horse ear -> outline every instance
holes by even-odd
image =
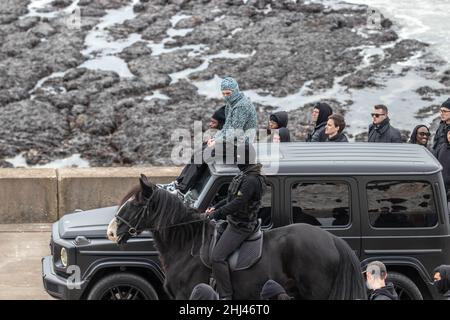
[[[144,174],[141,174],[140,179],[139,178],[141,188],[145,195],[150,196],[152,193],[155,186],[155,185],[152,184]]]

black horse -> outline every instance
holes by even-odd
[[[262,258],[249,269],[232,272],[232,282],[234,290],[234,300],[258,299],[263,285],[269,278],[282,284],[293,283],[298,297],[302,299],[366,299],[366,291],[359,260],[345,241],[317,227],[306,224],[293,224],[264,232]],[[124,243],[131,237],[145,230],[151,230],[166,274],[165,289],[172,298],[181,299],[188,299],[194,286],[200,283],[208,283],[211,275],[211,270],[202,263],[198,253],[203,240],[213,233],[214,227],[211,222],[196,210],[185,205],[178,197],[158,188],[142,175],[140,179],[140,185],[131,191],[120,206],[116,215],[108,228],[108,237],[120,244]]]

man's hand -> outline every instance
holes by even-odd
[[[208,216],[212,215],[212,214],[215,210],[215,208],[213,207],[208,208],[205,212]]]
[[[215,140],[211,138],[211,140],[210,138],[207,142],[207,144],[209,148],[213,148],[215,145]]]

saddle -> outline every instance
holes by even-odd
[[[261,258],[263,242],[263,234],[261,230],[261,220],[258,218],[258,223],[254,231],[241,245],[238,249],[231,254],[228,260],[230,271],[238,271],[247,269],[251,267]],[[228,223],[227,221],[221,220],[222,221],[211,222],[215,224],[214,232],[205,240],[200,249],[201,260],[205,266],[211,269],[211,256],[214,248],[220,238]]]

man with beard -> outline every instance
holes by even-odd
[[[216,280],[217,290],[221,299],[228,300],[232,300],[233,292],[229,267],[227,259],[242,243],[246,238],[252,234],[258,223],[258,218],[257,214],[261,204],[261,200],[266,186],[265,177],[261,175],[261,164],[256,164],[256,151],[251,144],[246,143],[244,146],[239,146],[235,147],[234,160],[238,167],[240,172],[232,181],[229,187],[227,198],[217,204],[213,207],[206,210],[206,214],[214,219],[219,220],[227,219],[228,223],[226,228],[213,250],[212,257],[212,271],[213,275]]]
[[[371,115],[373,120],[373,122],[369,127],[368,142],[389,143],[401,143],[401,135],[399,130],[395,128],[390,125],[390,120],[388,116],[388,108],[384,105],[374,105],[374,111]]]
[[[392,283],[387,283],[386,285],[387,271],[385,265],[379,261],[373,261],[367,265],[365,273],[366,273],[366,284],[369,290],[371,290],[367,300],[398,300],[398,296],[396,292]]]

